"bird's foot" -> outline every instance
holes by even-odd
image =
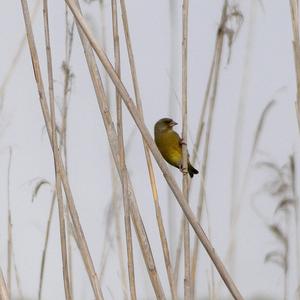
[[[179,142],[181,144],[179,145],[183,145],[187,146],[187,144],[184,139],[181,138]]]
[[[183,165],[181,164],[179,165],[179,169],[183,174],[187,174],[188,172],[187,168],[183,168]]]

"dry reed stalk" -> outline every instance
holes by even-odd
[[[207,179],[207,169],[209,154],[210,139],[214,113],[217,91],[221,63],[224,35],[223,27],[226,21],[227,1],[225,1],[223,8],[221,22],[218,33],[216,43],[215,53],[214,72],[212,79],[211,95],[210,99],[208,115],[206,136],[203,157],[201,173],[203,181],[200,186],[201,188],[200,193],[199,204],[199,208],[197,214],[198,220],[201,218],[202,210],[205,194],[205,190]],[[193,262],[193,293],[195,293],[195,283],[197,267],[198,251],[198,245],[199,241],[195,239],[194,253]],[[213,272],[212,274],[212,288],[215,288]],[[214,297],[216,291],[212,290],[212,296]]]
[[[214,67],[215,59],[215,53],[214,55],[210,69],[210,73],[206,89],[204,100],[201,108],[200,119],[198,125],[195,142],[193,147],[193,151],[191,160],[191,164],[194,165],[196,161],[197,155],[199,151],[200,146],[202,138],[203,131],[205,124],[204,118],[206,114],[206,112],[209,96]],[[179,266],[182,249],[183,226],[184,222],[184,215],[181,222],[181,226],[179,234],[176,253],[175,268],[175,273],[176,285],[177,285]],[[196,266],[195,262],[197,259],[199,245],[197,236],[195,236],[195,240],[193,250],[192,262],[191,267],[191,295],[193,299],[193,285],[195,281],[195,276],[194,275],[196,272]],[[197,218],[200,222],[202,210],[203,205],[203,201],[199,198],[199,202],[197,206]],[[203,177],[200,171],[200,176],[201,188],[205,188],[203,184]]]
[[[48,243],[50,234],[50,229],[52,221],[53,212],[54,208],[56,194],[55,190],[52,195],[51,205],[50,207],[49,214],[47,222],[46,231],[45,237],[43,250],[42,255],[40,271],[39,281],[38,300],[41,300],[42,298],[42,291],[44,275],[45,266],[47,251],[48,247]]]
[[[300,237],[299,236],[299,199],[296,180],[297,180],[296,166],[296,162],[295,153],[293,153],[290,157],[291,176],[292,188],[293,193],[295,201],[295,228],[296,236]],[[300,243],[299,239],[296,239],[296,244],[295,248],[296,250],[297,276],[298,284],[298,288],[299,290],[300,280]],[[300,298],[300,294],[298,290],[298,298]]]
[[[73,197],[66,174],[63,163],[60,153],[59,152],[58,158],[58,162],[59,172],[64,188],[72,220],[76,234],[79,244],[79,249],[85,265],[96,299],[103,299],[102,292],[100,288],[96,273],[82,229],[80,223],[77,211],[75,206]],[[50,116],[45,94],[45,92],[41,73],[39,61],[36,48],[28,9],[28,5],[26,0],[21,0],[22,8],[25,24],[27,35],[28,43],[30,51],[32,62],[35,78],[37,85],[41,107],[45,122],[50,143],[53,150],[54,147],[52,137],[52,128]]]
[[[161,243],[163,251],[164,259],[167,272],[170,289],[171,291],[172,299],[177,299],[177,295],[173,272],[171,262],[168,244],[165,231],[161,210],[159,203],[158,193],[156,183],[152,162],[149,150],[144,140],[143,139],[143,143],[145,155],[151,187],[154,203],[156,215],[157,222],[160,236]],[[141,119],[143,120],[143,110],[140,92],[138,82],[137,75],[130,34],[127,13],[126,5],[124,0],[120,0],[122,15],[123,25],[128,55],[131,73],[135,96],[136,105],[138,110],[140,114]]]
[[[13,241],[13,233],[12,231],[13,227],[12,222],[12,218],[10,202],[10,183],[12,158],[13,152],[12,153],[12,148],[10,145],[9,150],[9,156],[7,174],[7,196],[8,218],[8,229],[7,258],[7,289],[10,300],[12,297],[12,263],[13,265],[14,271],[15,273],[16,283],[19,294],[19,295],[22,299],[23,297],[19,275],[16,264],[15,257]]]
[[[59,149],[63,149],[65,165],[66,167],[66,173],[68,176],[67,142],[66,139],[67,124],[68,102],[68,96],[70,92],[70,88],[72,75],[69,68],[71,56],[73,41],[73,35],[74,21],[70,27],[68,20],[68,9],[66,5],[66,24],[65,55],[65,59],[63,64],[64,78],[64,92],[63,96],[62,117],[62,123],[60,132],[60,136]],[[54,190],[52,195],[52,199],[47,222],[44,244],[41,262],[40,273],[40,278],[38,295],[38,299],[41,299],[43,283],[47,250],[48,246],[48,242],[50,234],[50,228],[52,220],[54,204],[56,195],[56,191]],[[66,210],[67,228],[67,236],[68,258],[70,284],[71,290],[71,295],[73,299],[72,261],[71,240],[71,230],[72,226],[69,213]]]
[[[128,288],[126,282],[126,274],[123,250],[121,231],[120,218],[120,214],[118,206],[118,201],[116,193],[117,186],[116,184],[117,180],[116,175],[113,168],[112,167],[113,176],[112,183],[113,181],[112,186],[113,192],[112,199],[114,214],[115,226],[116,234],[115,236],[117,244],[117,249],[119,260],[121,276],[122,289],[124,294],[124,300],[128,300]],[[113,167],[113,161],[111,161],[111,166]]]
[[[68,8],[65,4],[65,58],[62,66],[64,74],[63,102],[62,105],[62,122],[60,130],[60,136],[59,149],[63,149],[65,167],[66,171],[66,175],[68,176],[67,137],[67,120],[69,104],[69,97],[71,92],[71,88],[73,75],[70,68],[70,63],[73,45],[74,21],[70,24],[68,14]],[[71,219],[69,211],[65,207],[65,212],[67,227],[66,233],[67,235],[67,247],[68,257],[69,277],[71,296],[73,299],[73,270],[72,249],[71,245],[72,241],[71,228]]]
[[[112,205],[114,212],[114,219],[116,234],[117,250],[119,261],[121,276],[122,289],[124,294],[124,299],[128,299],[128,289],[127,284],[125,264],[123,252],[123,248],[121,231],[120,218],[120,211],[118,207],[118,201],[116,193],[117,188],[118,188],[113,159],[110,155],[111,170],[112,180],[112,190],[113,192],[111,202],[112,200]],[[101,36],[104,49],[106,50],[106,31],[105,22],[106,24],[105,4],[103,0],[99,0],[100,15],[101,25]],[[104,84],[108,95],[110,90],[108,77],[105,73],[104,80]],[[103,262],[99,277],[100,282],[101,284],[101,274],[105,271],[106,263]],[[104,244],[103,249],[106,248]],[[104,242],[106,244],[106,238]]]
[[[196,137],[193,149],[193,152],[191,160],[192,165],[194,165],[196,161],[197,156],[201,143],[204,129],[205,125],[205,118],[208,105],[209,96],[210,94],[213,77],[215,68],[216,54],[216,49],[217,43],[215,41],[215,48],[207,84],[203,103],[200,112],[200,117],[197,130]],[[199,244],[199,240],[196,235],[195,238],[192,254],[191,273],[191,296],[193,300],[194,294],[194,290],[195,280],[197,268],[197,264]],[[184,215],[181,224],[181,228],[179,234],[176,255],[176,269],[175,275],[178,279],[179,266],[182,249],[182,241],[184,221]],[[197,208],[197,218],[199,222],[201,218],[203,205],[203,201],[204,197],[200,192]],[[200,187],[204,193],[205,188],[204,184],[203,175],[200,171]],[[217,34],[216,41],[217,41],[218,37],[218,32]]]
[[[106,16],[105,11],[106,1],[104,0],[98,0],[100,13],[100,19],[101,23],[100,25],[101,39],[104,51],[106,52],[107,50],[107,43],[108,37],[107,39],[106,20]],[[106,73],[103,76],[104,87],[106,91],[108,99],[109,99],[109,105],[111,105],[110,100],[110,99],[114,99],[113,98],[111,95],[111,89],[109,83],[109,78]]]
[[[72,11],[78,24],[90,43],[105,69],[116,87],[142,135],[158,164],[166,180],[173,192],[178,202],[209,255],[229,290],[235,299],[244,299],[235,285],[225,267],[215,251],[198,221],[186,201],[174,178],[170,172],[167,165],[154,142],[149,131],[140,117],[140,114],[134,104],[122,82],[118,76],[106,55],[93,36],[78,8],[73,0],[65,0]]]
[[[118,139],[109,109],[109,104],[106,97],[103,86],[94,55],[92,49],[79,24],[78,25],[78,30],[83,46],[88,66],[95,91],[99,107],[104,123],[108,139],[115,163],[117,169],[120,177],[122,176],[119,160],[118,143]],[[132,185],[128,174],[127,172],[128,182],[128,193],[130,201],[130,210],[132,219],[143,256],[151,282],[157,298],[160,299],[165,299],[165,297],[156,268],[151,249],[143,223],[140,215]],[[81,15],[80,11],[80,7],[77,1],[77,3],[73,5],[78,8],[79,15]]]
[[[168,112],[170,116],[176,116],[176,112],[173,99],[174,99],[174,90],[178,85],[179,68],[179,64],[180,58],[176,55],[178,54],[176,50],[179,45],[179,37],[178,33],[179,29],[178,22],[178,5],[177,1],[169,0],[169,28],[170,32],[169,61],[169,75],[170,79],[169,90]],[[167,202],[168,200],[168,233],[170,248],[170,252],[173,253],[174,247],[174,240],[175,232],[173,223],[176,218],[174,206],[176,205],[173,198],[172,192],[168,189]],[[176,272],[174,267],[174,274],[175,288],[177,287]],[[173,265],[176,266],[176,264]]]
[[[110,225],[109,221],[111,216],[112,216],[111,211],[112,204],[110,204],[108,211],[107,215],[106,213],[106,218],[105,233],[104,240],[102,244],[102,249],[100,261],[100,266],[98,274],[98,276],[100,284],[102,284],[102,283],[106,269],[107,264],[110,251],[109,252],[111,245],[111,239],[109,230],[110,228],[109,224]]]
[[[291,18],[293,34],[293,41],[294,59],[296,78],[296,91],[297,99],[295,105],[297,115],[298,123],[298,128],[300,132],[300,40],[299,17],[299,0],[290,0],[290,6]],[[296,232],[299,232],[299,199],[297,199],[296,204]],[[300,264],[300,246],[297,238],[297,265],[299,270]],[[298,280],[299,282],[300,273],[298,270]],[[298,296],[300,299],[300,294],[298,291]]]
[[[296,81],[297,97],[296,104],[296,108],[298,119],[299,131],[300,129],[300,42],[299,21],[299,4],[298,0],[290,0],[290,6],[291,16],[293,35],[293,39],[294,61],[295,65]]]
[[[202,178],[201,187],[197,212],[197,217],[199,221],[201,216],[205,193],[205,189],[207,177],[207,169],[211,131],[215,104],[217,92],[218,82],[220,70],[222,53],[223,49],[224,32],[223,28],[225,24],[226,20],[227,10],[227,1],[225,1],[223,6],[221,18],[219,28],[217,34],[215,45],[215,50],[208,83],[205,96],[204,105],[203,109],[201,113],[201,117],[204,116],[204,110],[207,104],[206,105],[208,97],[209,99],[209,107],[207,125],[203,156],[201,172]],[[195,296],[195,280],[196,278],[199,243],[198,239],[195,239],[194,247],[193,251],[192,268],[192,295]],[[199,127],[199,144],[201,137],[202,125],[200,122]]]
[[[188,169],[188,163],[187,140],[187,101],[188,103],[187,96],[188,70],[187,72],[188,64],[188,18],[189,0],[183,0],[182,9],[182,174],[183,172],[182,181],[182,192],[183,196],[187,203],[189,203],[189,199],[188,182],[189,178]],[[190,249],[190,240],[189,223],[187,219],[188,218],[184,218],[184,300],[191,300],[191,282]]]
[[[9,296],[6,285],[5,280],[3,276],[3,273],[1,267],[0,270],[0,299],[3,300],[8,300],[10,299]]]
[[[44,33],[45,34],[46,54],[47,60],[48,82],[49,93],[50,107],[51,123],[52,133],[53,151],[55,170],[55,175],[57,199],[59,216],[60,237],[61,241],[61,248],[63,271],[63,275],[65,294],[67,300],[71,300],[72,296],[70,283],[67,250],[66,233],[65,224],[64,207],[60,176],[59,172],[58,159],[59,151],[56,133],[55,108],[54,91],[53,78],[52,59],[50,39],[49,25],[48,14],[48,0],[43,0]]]
[[[130,292],[132,300],[137,300],[135,283],[134,264],[133,253],[132,234],[131,230],[130,209],[129,201],[128,196],[128,181],[126,167],[124,145],[123,131],[122,108],[122,101],[120,95],[116,88],[116,97],[117,119],[117,126],[118,144],[119,158],[121,173],[121,178],[123,199],[124,213],[125,232],[126,236],[127,256],[128,273]],[[112,8],[113,37],[114,44],[114,48],[115,68],[118,75],[121,79],[120,45],[119,42],[118,24],[117,5],[116,0],[111,0]]]
[[[65,12],[65,24],[66,28],[65,37],[65,58],[62,66],[64,74],[63,96],[62,107],[62,123],[60,131],[60,142],[59,147],[63,149],[65,166],[67,175],[68,175],[68,171],[67,148],[67,127],[68,105],[70,92],[72,83],[72,79],[73,75],[71,71],[70,65],[71,57],[73,46],[74,22],[74,20],[70,25],[68,18],[68,8],[66,5]]]

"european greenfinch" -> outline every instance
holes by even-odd
[[[173,130],[173,127],[178,124],[170,118],[163,118],[155,123],[154,130],[155,142],[160,152],[164,158],[168,163],[182,171],[182,140],[178,134],[178,133]],[[191,178],[195,174],[199,173],[190,163],[188,159],[188,172]]]

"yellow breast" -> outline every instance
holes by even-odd
[[[178,168],[181,162],[182,151],[180,142],[180,138],[176,132],[171,130],[159,134],[159,135],[155,137],[155,141],[157,145],[157,146],[165,160],[172,165]]]

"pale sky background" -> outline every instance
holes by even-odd
[[[225,259],[229,237],[229,213],[231,197],[232,167],[233,159],[239,159],[238,183],[241,185],[249,157],[254,134],[261,112],[272,98],[277,101],[270,113],[258,149],[264,153],[256,156],[255,161],[267,159],[282,166],[294,151],[299,158],[299,137],[294,106],[296,94],[289,1],[242,0],[235,1],[245,18],[232,50],[230,61],[227,65],[228,50],[226,38],[221,68],[211,142],[206,193],[212,244],[221,258]],[[26,297],[37,299],[40,260],[51,197],[51,188],[44,186],[35,202],[31,202],[32,191],[38,179],[44,178],[54,184],[53,160],[44,126],[27,44],[5,91],[4,105],[0,121],[0,195],[1,199],[0,220],[0,264],[5,273],[7,252],[7,179],[8,147],[13,147],[10,194],[13,225],[14,250],[23,292]],[[68,122],[69,178],[79,216],[97,271],[99,270],[109,206],[112,193],[109,147],[76,28],[71,65],[74,75]],[[150,130],[159,118],[169,116],[181,123],[181,79],[181,1],[177,1],[178,27],[177,47],[173,49],[178,64],[170,67],[170,1],[146,1],[126,0],[128,17],[145,115],[145,122]],[[283,299],[283,271],[276,264],[264,263],[265,254],[280,247],[253,209],[252,203],[254,195],[270,177],[269,173],[252,168],[242,200],[241,213],[237,229],[237,245],[236,267],[233,278],[246,300],[261,294],[273,299]],[[188,89],[189,139],[188,146],[191,152],[199,119],[201,106],[204,97],[223,0],[206,1],[190,0]],[[155,213],[140,135],[125,107],[124,112],[124,135],[126,140],[133,135],[127,157],[127,164],[158,269],[165,291],[169,295],[168,285],[155,217]],[[2,83],[25,31],[20,1],[3,1],[0,5],[0,35],[2,39],[0,50],[0,85]],[[64,0],[49,2],[51,36],[54,65],[55,93],[57,102],[61,102],[63,91],[63,74],[61,67],[64,56]],[[46,266],[43,299],[64,299],[57,211],[56,206]],[[181,217],[180,210],[175,198],[168,200],[168,188],[158,167],[154,162],[162,211],[174,258]],[[113,240],[101,289],[106,299],[121,299],[122,293],[115,241]],[[74,242],[74,299],[93,299],[93,294],[78,251]],[[141,256],[138,244],[135,239],[134,244],[138,299],[155,299],[154,293]],[[201,300],[207,293],[211,270],[208,257],[201,246],[197,290]],[[95,34],[103,46],[103,41],[98,0],[82,6]],[[288,299],[296,299],[297,271],[294,248],[296,239],[295,231],[291,229],[291,258]],[[44,73],[46,69],[41,6],[33,28]],[[274,200],[262,194],[254,199],[260,211],[270,222],[274,221]],[[244,115],[237,157],[233,157],[235,125],[240,98],[244,101]],[[113,57],[111,33],[111,1],[104,0],[104,7],[107,55]],[[133,94],[123,33],[120,29],[122,51],[122,78],[131,95]],[[192,207],[196,207],[200,182],[198,177],[194,177],[190,199]],[[229,296],[223,284],[219,285],[219,275],[216,279],[219,295]],[[172,93],[172,108],[170,114],[169,101],[170,88]],[[181,177],[179,171],[173,171],[180,185]],[[202,223],[207,233],[207,212]],[[174,219],[171,229],[167,220],[171,215]],[[29,6],[33,7],[35,1],[28,0]],[[195,166],[200,169],[199,159]],[[115,95],[111,84],[111,95]],[[16,293],[15,278],[13,288]],[[180,124],[176,129],[181,132]]]

